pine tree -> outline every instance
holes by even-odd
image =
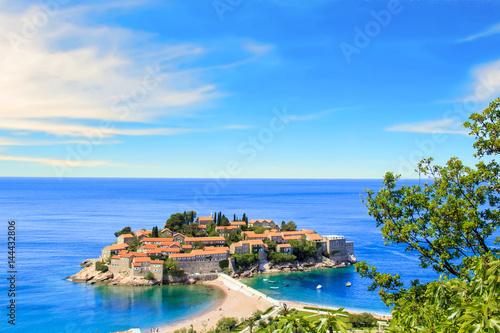
[[[233,221],[236,221],[236,214],[234,214],[233,217]]]

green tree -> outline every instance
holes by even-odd
[[[316,257],[317,255],[316,248],[317,250],[316,244],[315,242],[306,240],[305,237],[301,237],[303,238],[299,240],[290,240],[289,244],[291,245],[293,249],[293,253],[299,261],[305,261]]]
[[[231,255],[234,257],[236,262],[236,266],[241,267],[250,267],[256,264],[258,260],[258,255],[253,253],[247,254],[240,254],[236,253]]]
[[[139,247],[140,247],[142,243],[141,242],[135,234],[134,234],[132,242],[130,243],[128,248],[126,249],[130,252],[136,252]]]
[[[349,314],[347,317],[349,323],[355,328],[369,327],[373,327],[376,326],[377,320],[378,319],[374,318],[372,314],[368,313],[364,312],[366,313],[356,314]]]
[[[151,280],[155,279],[155,277],[153,273],[152,272],[148,272],[148,273],[145,278],[147,280]]]
[[[121,235],[122,234],[131,234],[133,233],[130,226],[126,226],[128,227],[125,227],[120,231],[114,233],[115,237],[117,237]]]
[[[392,315],[394,319],[391,324],[394,331],[415,332],[419,331],[452,332],[496,332],[500,330],[500,321],[498,310],[499,249],[493,245],[499,245],[500,237],[491,240],[500,223],[500,164],[491,158],[500,152],[500,97],[481,113],[473,113],[464,125],[476,139],[475,143],[477,163],[474,167],[465,166],[458,158],[452,158],[443,166],[434,165],[431,158],[423,159],[419,164],[417,170],[421,178],[430,178],[428,182],[413,186],[398,186],[399,176],[389,172],[384,177],[384,187],[377,194],[368,189],[365,201],[368,208],[368,214],[374,217],[386,244],[405,244],[407,252],[414,252],[418,255],[421,268],[429,268],[441,274],[440,280],[423,284],[414,279],[408,287],[402,283],[399,275],[381,273],[365,262],[356,264],[357,271],[363,276],[373,280],[370,290],[379,289],[379,295],[386,304],[393,306]]]
[[[236,326],[238,322],[237,318],[229,317],[222,317],[217,323],[216,325],[215,332],[220,333],[229,333],[233,331]]]
[[[274,264],[284,263],[291,262],[295,261],[297,257],[295,255],[291,254],[274,252],[270,252],[269,255],[269,261]]]
[[[237,230],[230,230],[228,234],[225,237],[226,242],[227,246],[229,246],[233,243],[238,242],[243,238],[241,235],[241,230],[239,229]]]
[[[296,231],[297,225],[292,221],[287,222],[289,223],[285,223],[285,221],[282,221],[281,226],[281,230],[284,231]]]
[[[184,224],[187,224],[182,213],[176,213],[171,215],[171,217],[167,220],[166,224],[166,228],[167,228],[174,232],[179,232]]]

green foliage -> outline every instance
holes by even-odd
[[[253,253],[247,254],[239,254],[236,253],[231,255],[235,258],[236,264],[237,266],[247,268],[245,267],[250,267],[256,264],[258,260],[258,255]]]
[[[167,258],[164,262],[164,269],[165,271],[176,270],[177,266],[178,266],[178,262],[170,258]]]
[[[185,275],[183,274],[185,274],[183,269],[176,269],[172,270],[168,270],[167,273],[169,275],[175,277],[181,277]]]
[[[204,247],[204,243],[200,241],[196,241],[195,243],[194,241],[192,245],[193,249],[203,249]]]
[[[292,221],[287,222],[289,223],[285,223],[285,221],[282,221],[281,226],[281,230],[284,231],[296,231],[297,225]]]
[[[358,314],[349,314],[347,318],[349,323],[355,328],[368,327],[372,327],[376,326],[377,320],[377,319],[373,317],[374,316],[369,313],[364,312],[366,313]]]
[[[108,266],[103,263],[99,261],[96,261],[95,264],[95,270],[103,273],[108,271]]]
[[[227,246],[229,246],[233,243],[239,242],[239,241],[243,239],[243,238],[241,235],[241,229],[238,228],[237,230],[230,230],[228,234],[227,234],[225,238]]]
[[[114,233],[115,237],[117,237],[121,235],[122,234],[131,234],[133,233],[130,226],[126,226],[128,227],[125,227],[120,231]]]
[[[255,226],[253,228],[254,233],[257,234],[265,234],[263,233],[267,230],[269,230],[271,229],[267,227],[263,227]]]
[[[132,242],[130,243],[128,248],[126,249],[130,252],[136,252],[137,250],[141,245],[141,243],[137,236],[134,234]]]
[[[256,310],[252,315],[258,320],[262,318],[263,312],[259,310]]]
[[[161,237],[160,236],[159,231],[157,226],[154,226],[152,229],[152,231],[150,235],[150,237],[155,238]]]
[[[276,251],[276,249],[277,243],[267,238],[263,240],[264,244],[268,245],[268,250],[272,252]]]
[[[418,166],[419,178],[430,178],[430,182],[413,186],[398,186],[399,176],[389,172],[384,179],[384,187],[377,193],[367,189],[367,196],[364,200],[368,208],[368,214],[374,217],[386,244],[404,244],[408,252],[418,253],[421,267],[431,269],[441,274],[440,280],[422,284],[417,279],[405,287],[399,276],[381,273],[364,261],[355,265],[360,275],[374,280],[369,290],[379,290],[379,294],[385,303],[393,306],[391,326],[391,332],[500,332],[500,317],[498,300],[500,264],[498,247],[491,246],[499,243],[500,237],[490,240],[500,225],[500,164],[493,159],[481,160],[486,155],[497,155],[500,151],[500,97],[481,113],[470,115],[471,121],[464,124],[476,138],[474,145],[477,151],[475,155],[479,160],[474,167],[465,166],[458,158],[452,158],[443,166],[434,166],[431,158],[423,159]]]
[[[215,330],[216,333],[230,333],[236,326],[238,322],[237,318],[229,317],[223,317],[217,322]]]
[[[315,258],[317,255],[316,248],[316,244],[315,242],[306,240],[303,236],[301,240],[290,240],[289,244],[292,246],[293,250],[293,255],[296,256],[297,260],[301,261],[305,261],[311,258]]]
[[[291,254],[275,252],[271,252],[267,255],[269,256],[269,261],[274,264],[285,263],[289,262],[293,262],[297,258],[295,255]]]
[[[316,322],[314,324],[315,329],[314,332],[322,333],[331,332],[340,332],[347,333],[347,326],[344,319],[346,317],[347,313],[343,311],[343,307],[338,310],[334,311],[328,311],[326,315],[325,315],[320,319]]]
[[[145,278],[147,280],[153,280],[155,277],[153,273],[152,272],[148,272],[148,273]]]
[[[172,214],[170,218],[166,221],[165,227],[169,229],[174,232],[178,232],[182,231],[183,224],[184,225],[189,223],[184,219],[184,214],[182,213],[174,213],[176,214]]]
[[[224,259],[224,260],[219,261],[219,267],[222,269],[228,268],[229,266],[229,261],[228,259]]]

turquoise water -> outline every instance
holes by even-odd
[[[357,260],[367,260],[384,272],[402,274],[404,282],[416,278],[423,281],[435,278],[431,271],[418,269],[418,259],[405,253],[401,247],[384,246],[381,235],[360,199],[360,194],[366,188],[377,189],[382,186],[381,180],[314,180],[232,179],[215,194],[200,195],[213,180],[205,179],[118,179],[84,178],[59,179],[53,178],[0,178],[0,216],[4,219],[1,229],[7,231],[7,219],[17,220],[17,324],[15,329],[6,326],[6,311],[1,313],[0,331],[49,333],[102,332],[124,330],[133,327],[150,328],[181,320],[212,307],[220,295],[200,286],[149,288],[98,287],[68,282],[63,278],[80,271],[79,264],[86,259],[99,257],[102,248],[115,241],[114,232],[130,225],[135,230],[162,225],[172,213],[193,209],[203,216],[213,210],[223,211],[227,216],[247,214],[250,219],[267,218],[279,222],[293,220],[302,228],[317,230],[321,234],[334,234],[343,235],[354,242]],[[335,306],[343,306],[381,312],[383,305],[376,294],[366,291],[369,281],[359,278],[351,271],[322,271],[301,275],[301,280],[290,284],[290,291],[283,291],[273,296],[318,303]],[[0,307],[5,310],[7,281],[0,278]],[[325,289],[319,292],[310,288],[317,283],[325,285]],[[0,248],[7,249],[6,237],[0,235]],[[354,285],[347,291],[343,285],[345,279],[350,280]],[[5,273],[5,256],[0,262]]]
[[[264,274],[241,280],[246,284],[266,294],[275,299],[283,301],[291,301],[333,307],[343,307],[349,310],[363,312],[367,311],[382,314],[390,314],[390,309],[383,304],[376,293],[366,293],[366,281],[362,279],[356,274],[353,265],[343,268],[313,270],[309,272],[295,272],[272,274]],[[351,282],[351,287],[346,287],[346,282]],[[320,290],[315,288],[319,285],[323,286]],[[270,284],[267,280],[276,281]],[[279,287],[279,289],[271,289],[271,287]],[[285,287],[288,283],[289,287]]]

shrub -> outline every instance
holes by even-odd
[[[261,319],[263,312],[259,310],[258,310],[254,312],[253,315],[256,320],[257,320]]]
[[[229,260],[227,259],[223,259],[225,260],[221,260],[219,263],[219,266],[223,271],[224,269],[229,267]]]
[[[275,264],[289,262],[293,262],[296,258],[296,256],[292,254],[282,253],[274,252],[270,252],[269,255],[269,259],[271,263]]]
[[[216,332],[229,332],[233,330],[236,326],[238,322],[239,321],[235,318],[231,317],[223,317],[217,322],[216,327]]]
[[[168,275],[170,275],[176,277],[182,277],[184,274],[184,270],[182,269],[174,269],[176,270],[171,270],[167,271]]]
[[[95,264],[95,270],[98,271],[102,272],[103,273],[108,271],[108,266],[103,263],[99,261],[98,260]]]
[[[151,280],[155,278],[154,274],[152,272],[148,272],[148,273],[145,278],[147,280]]]
[[[258,256],[257,254],[251,253],[249,254],[233,254],[233,258],[234,257],[236,261],[236,265],[242,267],[249,267],[253,265],[257,262]]]
[[[259,327],[261,327],[265,328],[268,324],[264,319],[260,319],[258,323]]]
[[[365,327],[371,327],[375,326],[377,321],[371,314],[367,313],[364,313],[360,314],[349,314],[348,316],[348,320],[352,325],[354,328]]]

